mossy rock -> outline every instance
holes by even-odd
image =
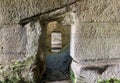
[[[114,79],[110,78],[112,79],[104,80],[100,80],[96,83],[120,83],[120,80]]]
[[[70,79],[71,79],[73,83],[75,83],[75,78],[74,74],[72,70],[70,70]]]

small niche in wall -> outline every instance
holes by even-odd
[[[62,32],[60,31],[55,30],[51,32],[51,52],[60,52],[62,48]]]

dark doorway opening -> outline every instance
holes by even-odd
[[[49,22],[47,26],[46,44],[46,71],[43,77],[43,80],[48,81],[57,81],[66,80],[70,79],[70,71],[69,73],[70,69],[70,66],[72,59],[70,56],[70,29],[71,31],[70,27],[72,26],[67,25],[63,25],[60,23],[56,21],[51,21],[53,22]],[[54,32],[56,32],[56,33],[59,32],[57,36],[56,34],[55,36],[57,37],[57,40],[56,39],[52,40],[52,36],[50,35]],[[51,51],[52,48],[53,50],[54,45],[52,45],[52,42],[56,43],[55,48],[59,48],[62,48],[60,49],[59,50],[58,52],[58,49],[57,50],[57,51]],[[62,37],[60,38],[58,38],[58,36]],[[61,36],[60,34],[61,32]],[[59,42],[58,40],[59,39]]]

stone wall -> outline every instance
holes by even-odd
[[[71,55],[73,59],[73,61],[71,65],[73,71],[75,75],[75,83],[98,83],[96,82],[100,79],[108,79],[113,78],[120,79],[120,75],[119,71],[120,65],[119,67],[120,55],[119,57],[120,53],[120,30],[119,25],[120,25],[119,21],[120,13],[120,1],[118,0],[105,0],[107,1],[101,0],[81,0],[75,4],[71,6],[73,8],[73,12],[72,14],[74,19],[74,24],[72,24],[71,43]]]
[[[4,24],[17,23],[21,20],[27,18],[37,15],[39,15],[43,14],[48,13],[61,8],[65,6],[73,3],[74,2],[76,1],[74,0],[50,0],[51,1],[47,0],[1,0],[0,3],[1,1],[0,6],[0,24]]]
[[[101,79],[114,78],[120,79],[119,68],[120,70],[119,61],[120,61],[119,57],[120,51],[119,52],[120,44],[120,38],[119,40],[120,32],[119,26],[120,16],[120,1],[118,0],[76,0],[50,0],[52,1],[44,0],[18,0],[20,1],[14,0],[1,0],[0,3],[0,39],[1,37],[0,44],[0,80],[4,81],[13,78],[15,73],[17,79],[32,82],[34,80],[38,83],[40,82],[36,79],[40,79],[45,70],[45,46],[46,28],[48,23],[52,21],[58,21],[62,23],[71,25],[71,44],[70,48],[71,52],[70,54],[73,59],[72,65],[71,63],[71,68],[75,75],[75,83],[84,83],[82,82],[91,83],[97,83],[97,80]],[[10,71],[13,73],[4,74],[4,73]],[[61,21],[57,19],[62,17],[62,21]],[[13,76],[8,78],[9,75],[13,75]],[[23,72],[26,73],[23,76]]]
[[[38,48],[38,40],[41,33],[41,26],[39,22],[40,21],[35,21],[37,22],[31,22],[24,26],[25,27],[18,25],[20,24],[7,25],[3,26],[0,31],[1,40],[0,45],[1,45],[0,56],[0,80],[4,82],[4,81],[8,80],[8,82],[12,82],[16,81],[16,83],[18,83],[18,81],[29,81],[29,82],[33,81],[33,73],[32,69],[35,65],[36,56]]]
[[[22,83],[26,82],[33,83],[33,82],[40,83],[42,76],[45,71],[45,48],[46,50],[45,41],[47,24],[52,19],[60,18],[56,16],[58,16],[65,13],[69,10],[66,6],[68,6],[77,1],[73,0],[50,0],[52,1],[46,0],[1,0],[0,3],[0,49],[0,82],[11,82]]]

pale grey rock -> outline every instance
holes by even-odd
[[[75,83],[96,83],[98,82],[94,82],[98,80],[99,76],[97,72],[95,71],[86,70],[82,69],[84,68],[84,65],[78,64],[74,62],[73,63],[72,61],[71,68],[73,71],[75,78]]]
[[[73,30],[72,33],[73,37],[72,35],[71,48],[72,46],[71,50],[71,52],[72,50],[71,55],[75,61],[80,62],[93,62],[93,63],[97,61],[99,61],[104,62],[104,61],[109,63],[110,60],[118,60],[118,59],[120,60],[120,30],[119,25],[120,27],[120,23],[105,22],[103,23],[76,23],[73,25],[74,30],[72,29]],[[77,27],[74,28],[74,26],[75,26]]]
[[[74,4],[70,7],[73,9],[73,13],[71,13],[74,22],[71,25],[71,55],[73,59],[73,61],[71,65],[71,69],[72,69],[75,75],[75,83],[97,83],[97,81],[101,79],[104,80],[112,78],[119,79],[120,79],[120,64],[119,66],[120,59],[119,54],[120,56],[120,28],[119,30],[120,22],[119,24],[120,18],[119,19],[120,11],[120,1],[118,0],[105,0],[107,1],[101,0],[81,0],[75,4]],[[96,71],[95,67],[100,68],[104,67],[102,66],[108,66],[101,74]],[[87,67],[93,67],[93,70],[86,69],[84,68],[89,68]]]
[[[0,62],[6,62],[11,60],[12,59],[18,59],[24,56],[25,55],[26,41],[26,32],[25,28],[24,28],[21,26],[17,24],[13,24],[15,25],[9,25],[1,26],[0,33]]]
[[[80,21],[83,22],[91,22],[96,21],[94,22],[98,21],[96,22],[112,21],[116,21],[114,22],[120,21],[120,1],[118,0],[81,0],[75,4],[74,4],[70,7],[73,8],[75,13],[77,14]]]
[[[76,63],[72,62],[71,66],[73,71],[75,75],[75,79],[76,83],[97,83],[97,80],[102,79],[115,78],[120,79],[120,67],[119,63],[120,59],[120,27],[119,29],[120,23],[120,1],[118,0],[80,0],[80,1],[70,6],[72,10],[70,14],[66,14],[66,16],[63,15],[64,18],[62,22],[64,25],[71,24],[71,55],[75,62],[78,62]],[[32,58],[28,66],[25,66],[24,70],[20,71],[25,74],[24,75],[22,74],[23,77],[29,77],[33,80],[33,74],[34,73],[29,70],[32,64],[34,63],[35,59],[35,55],[39,56],[40,54],[40,59],[44,57],[44,51],[45,51],[43,43],[45,43],[43,39],[45,38],[42,38],[38,40],[40,36],[42,34],[40,22],[36,20],[34,23],[33,18],[31,18],[31,20],[26,22],[25,26],[22,26],[17,23],[22,19],[28,18],[37,15],[42,15],[40,20],[42,19],[47,19],[52,18],[54,17],[59,18],[62,14],[67,12],[66,9],[58,10],[60,7],[60,9],[66,5],[66,6],[71,3],[75,1],[76,0],[0,0],[0,64],[10,62],[10,65],[13,65],[12,60],[13,62],[20,61],[26,61],[30,58]],[[86,67],[101,67],[101,63],[103,67],[103,65],[111,65],[103,71],[101,75],[95,70],[85,70]],[[3,76],[2,75],[3,72],[7,72],[9,68],[9,65],[4,65],[3,70],[0,70],[0,79],[4,80]],[[43,15],[42,14],[46,12],[51,12],[53,13],[47,13]],[[40,46],[39,44],[39,50],[38,47],[38,41],[39,41]],[[55,12],[51,11],[56,10]],[[26,72],[26,71],[30,71],[31,72]],[[42,37],[44,37],[44,33]]]
[[[10,80],[15,77],[16,80],[24,79],[24,81],[31,82],[33,82],[33,70],[36,66],[35,63],[36,57],[38,50],[39,41],[38,41],[41,34],[41,26],[39,21],[31,21],[31,22],[25,25],[26,26],[21,26],[17,24],[11,25],[2,26],[0,30],[0,39],[1,37],[0,44],[0,80],[4,82],[6,78],[6,77]],[[7,77],[8,76],[10,77]]]
[[[96,69],[95,68],[96,67],[102,68],[102,67],[106,65],[92,66],[86,66],[78,63],[72,62],[71,67],[72,71],[73,70],[75,77],[75,83],[98,83],[99,80],[107,80],[112,78],[115,79],[113,78],[118,79],[120,79],[120,65],[119,64],[113,65],[109,65],[101,74],[97,72],[99,71]],[[85,69],[88,67],[95,67],[93,68],[95,69]]]
[[[2,63],[6,62],[16,59],[26,59],[33,56],[35,57],[36,53],[37,53],[38,45],[38,41],[41,31],[41,27],[39,22],[33,22],[33,21],[29,23],[24,26],[24,27],[17,24],[13,25],[9,25],[3,26],[0,30],[0,39],[1,37],[0,44],[0,61],[1,63],[4,62]]]
[[[66,5],[68,5],[76,1],[74,0],[0,0],[0,24],[16,23],[17,21],[17,23],[22,19],[23,19],[34,16],[40,14],[51,11],[62,8],[63,7]]]
[[[38,50],[38,46],[39,38],[41,34],[41,26],[39,21],[35,22],[31,21],[33,22],[31,22],[27,24],[26,24],[24,28],[26,28],[27,41],[26,46],[26,53],[28,54],[24,55],[28,58],[32,56],[35,56]]]
[[[104,79],[105,80],[109,78],[110,79],[111,78],[116,79],[120,79],[120,64],[117,64],[113,65],[107,68],[104,72],[101,77],[101,79]]]

